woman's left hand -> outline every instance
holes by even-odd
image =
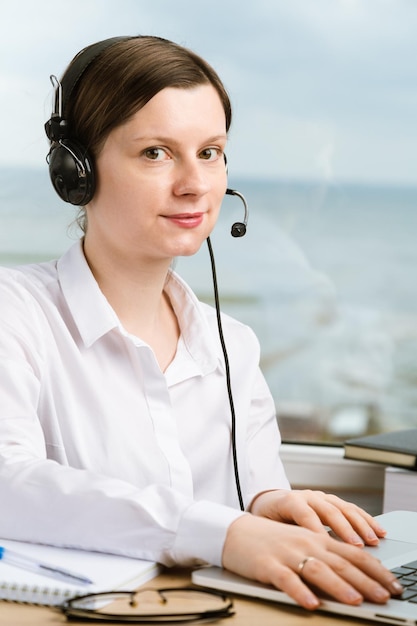
[[[373,517],[356,505],[345,501],[337,496],[314,490],[276,490],[262,493],[257,496],[252,503],[250,510],[252,514],[278,521],[295,524],[319,532],[327,533],[326,526],[330,528],[339,538],[348,543],[359,546],[378,544],[380,538],[384,537],[386,532]]]

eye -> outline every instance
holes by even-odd
[[[166,152],[163,148],[157,147],[150,147],[152,148],[147,148],[143,153],[146,158],[150,160],[156,161],[160,161],[165,159],[169,157],[168,156]]]
[[[214,161],[218,159],[221,155],[223,151],[219,148],[213,147],[208,147],[210,148],[206,148],[199,153],[199,158],[209,161]]]

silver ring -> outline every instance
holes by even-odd
[[[309,557],[306,557],[299,563],[297,568],[298,572],[298,573],[301,577],[304,568],[308,561],[316,560],[315,559],[315,558],[311,556],[307,556]]]

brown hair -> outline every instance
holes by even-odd
[[[188,88],[207,83],[212,84],[218,93],[225,112],[227,131],[231,123],[231,105],[227,92],[215,70],[203,59],[190,50],[165,39],[151,36],[140,36],[123,39],[108,47],[88,65],[64,104],[64,115],[67,119],[69,135],[83,145],[93,158],[98,155],[109,133],[116,127],[124,123],[162,89],[169,87]],[[77,62],[76,56],[67,69],[67,73],[73,64]]]

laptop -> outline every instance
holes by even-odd
[[[372,620],[381,623],[416,626],[417,620],[417,512],[405,511],[394,511],[375,517],[387,531],[387,535],[377,547],[364,548],[382,561],[387,568],[394,571],[405,588],[404,599],[391,599],[384,605],[379,605],[364,601],[360,606],[352,606],[325,599],[317,610],[362,619]],[[270,601],[298,606],[296,602],[285,593],[269,586],[246,579],[217,567],[209,566],[197,570],[192,573],[192,582],[198,585],[234,594],[253,597]]]

